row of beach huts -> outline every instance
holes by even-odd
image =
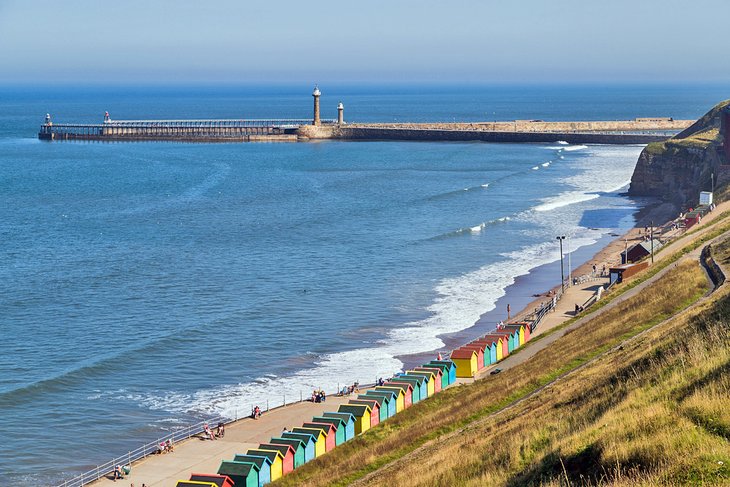
[[[326,453],[392,417],[412,405],[428,398],[454,383],[458,377],[474,377],[479,370],[504,358],[530,339],[530,325],[527,321],[500,326],[497,330],[453,351],[450,360],[435,360],[396,376],[383,384],[367,390],[339,407],[336,412],[326,412],[271,440],[221,463],[217,474],[192,474],[189,480],[179,480],[176,487],[260,487],[278,479],[304,464]]]

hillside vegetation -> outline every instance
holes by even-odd
[[[708,289],[706,276],[695,260],[678,264],[645,290],[609,309],[561,338],[524,363],[470,385],[452,388],[424,401],[282,479],[277,485],[348,485],[355,481],[380,485],[557,485],[569,483],[580,485],[684,485],[688,483],[730,484],[730,447],[728,432],[730,417],[728,412],[730,352],[727,329],[722,320],[730,307],[725,287],[715,297],[670,320],[666,320],[696,302]],[[728,246],[716,246],[715,251],[730,255]],[[623,341],[641,335],[627,344]]]

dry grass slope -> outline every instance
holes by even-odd
[[[616,430],[614,438],[618,438],[621,422],[631,418],[632,412],[651,397],[634,397],[636,387],[646,371],[663,369],[659,362],[649,362],[642,368],[624,368],[633,356],[626,352],[606,354],[613,362],[600,366],[593,364],[568,378],[569,386],[551,387],[499,415],[492,414],[533,393],[557,378],[584,365],[628,338],[647,330],[693,302],[707,290],[705,276],[696,264],[686,263],[661,278],[650,288],[589,321],[576,332],[569,333],[528,361],[499,375],[478,381],[472,385],[447,390],[432,398],[416,405],[380,426],[283,478],[279,485],[346,485],[373,472],[370,483],[396,485],[540,485],[584,477],[588,481],[627,478],[640,481],[640,474],[657,470],[649,467],[652,452],[649,442],[634,450],[619,451],[615,442],[603,438],[602,434]],[[709,418],[710,410],[697,409],[704,396],[691,401],[693,392],[684,399],[687,413]],[[627,407],[626,417],[614,418],[611,424],[605,416],[620,407]],[[723,389],[707,389],[706,395],[720,398],[714,410],[721,409]],[[658,409],[651,416],[666,422],[665,409]],[[678,407],[674,413],[688,424],[694,424]],[[637,444],[644,433],[633,431]],[[644,425],[646,436],[656,427]],[[630,353],[649,352],[646,346]],[[707,470],[696,475],[715,475]],[[582,471],[583,464],[593,465]],[[633,407],[629,401],[639,401]],[[407,461],[396,461],[407,456]]]

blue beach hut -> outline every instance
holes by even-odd
[[[411,379],[415,380],[419,388],[419,392],[420,400],[426,399],[429,395],[428,380],[425,376],[419,375],[415,375],[409,372],[407,372],[398,376],[401,378]]]
[[[421,368],[431,369],[434,370],[438,370],[441,375],[441,390],[446,389],[451,382],[450,376],[449,369],[446,365],[441,365],[429,363],[421,366]]]
[[[291,446],[294,450],[294,460],[293,467],[297,468],[305,463],[305,450],[306,446],[304,441],[298,439],[290,438],[274,437],[270,439],[270,443],[275,444],[287,445]]]
[[[338,418],[344,420],[346,425],[345,428],[345,441],[349,441],[355,437],[355,424],[356,420],[353,414],[344,412],[326,412],[322,414],[323,417]]]
[[[395,392],[391,392],[382,390],[381,391],[373,390],[369,390],[365,392],[365,397],[382,397],[384,400],[384,405],[381,411],[384,409],[387,410],[388,417],[395,416],[396,412],[396,403],[397,398]]]
[[[290,439],[296,439],[302,441],[304,444],[304,463],[308,462],[316,458],[316,443],[315,438],[313,434],[305,433],[284,432],[281,434],[281,438]]]
[[[347,425],[345,420],[338,418],[327,417],[321,416],[315,416],[312,418],[312,422],[317,423],[327,423],[332,425],[335,429],[335,445],[338,446],[346,441],[346,427]]]

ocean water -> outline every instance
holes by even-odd
[[[0,87],[0,417],[5,439],[0,444],[0,485],[50,485],[154,439],[175,428],[218,413],[231,417],[247,415],[254,404],[275,406],[320,387],[333,391],[339,385],[389,376],[405,366],[398,357],[443,349],[443,336],[470,327],[503,296],[508,286],[540,265],[559,265],[555,234],[569,234],[571,249],[586,248],[631,225],[640,202],[623,195],[642,146],[396,142],[341,142],[218,144],[41,142],[34,137],[47,111],[59,122],[97,122],[107,109],[114,118],[217,118],[310,117],[311,87],[76,88]],[[347,120],[372,121],[504,120],[534,118],[549,120],[621,119],[648,116],[698,117],[724,96],[721,87],[417,87],[323,86],[323,117],[334,117],[336,103],[345,103]]]

